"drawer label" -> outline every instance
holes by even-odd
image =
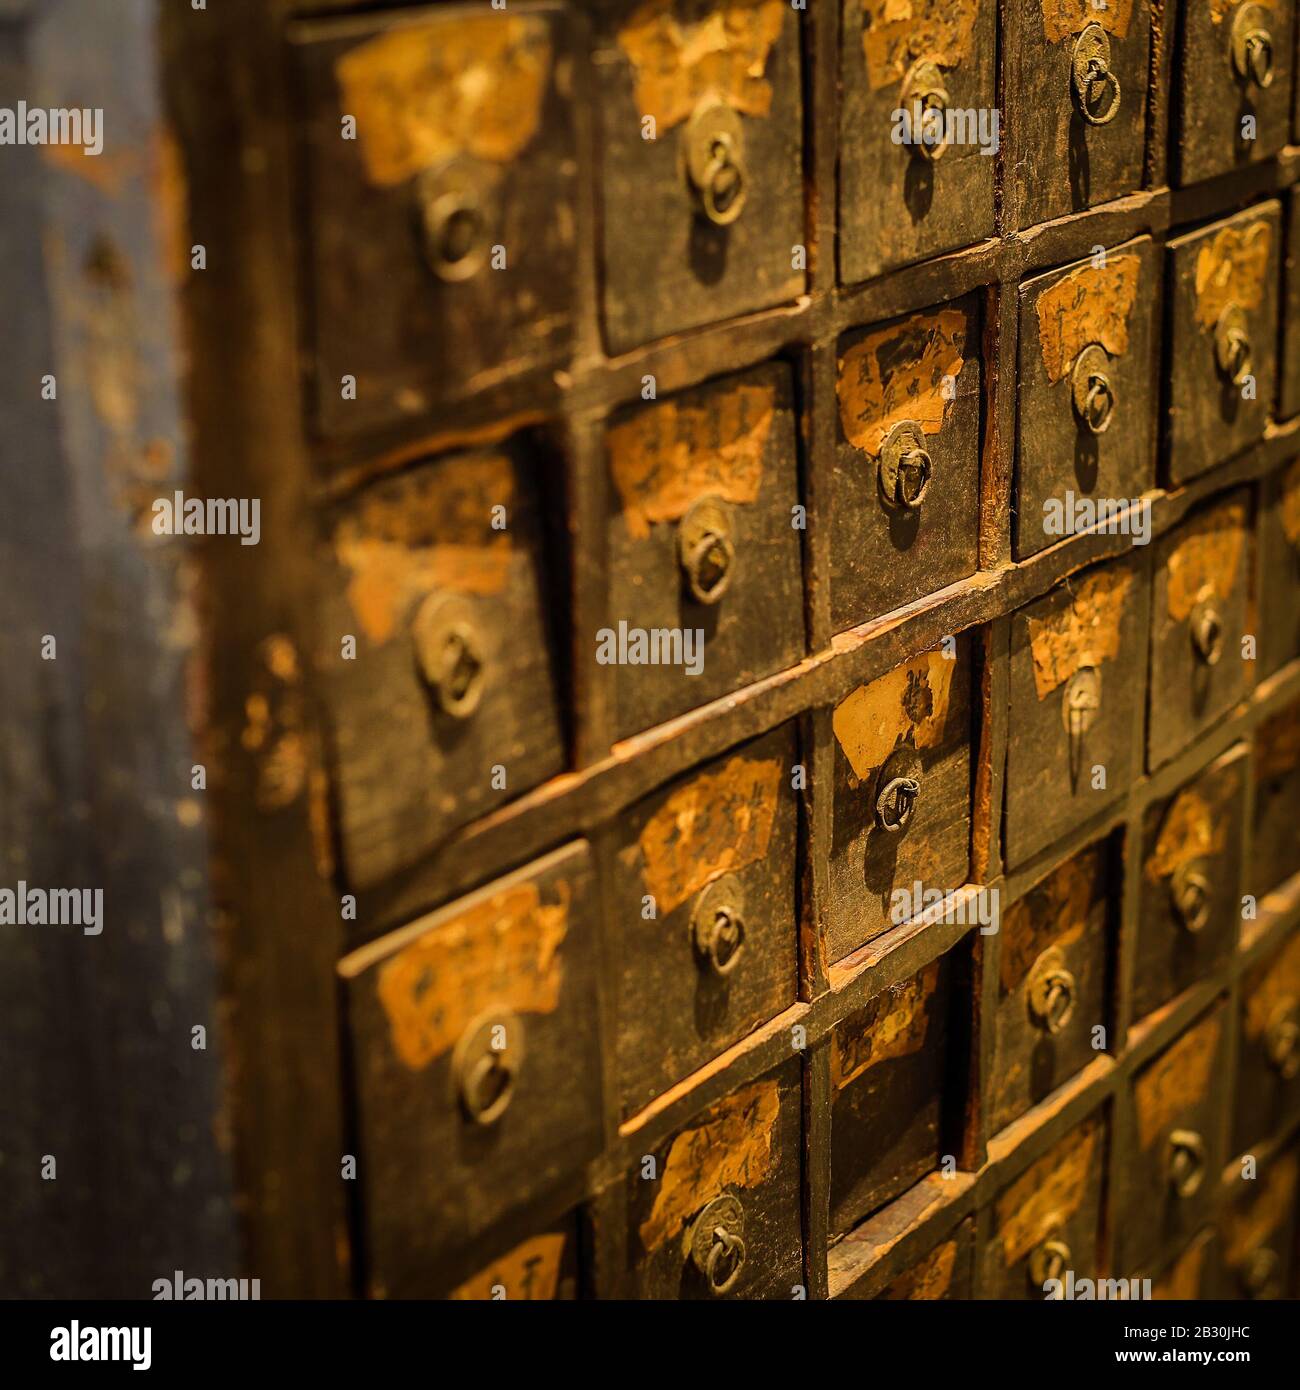
[[[1099,7],[1094,0],[1041,0],[1045,36],[1049,42],[1060,42],[1080,33],[1091,23],[1095,23],[1118,38],[1126,37],[1130,28],[1133,0],[1108,0]]]
[[[1185,528],[1181,538],[1168,557],[1166,603],[1171,618],[1176,621],[1186,620],[1208,590],[1225,600],[1235,587],[1240,570],[1245,541],[1246,514],[1244,501],[1235,501],[1192,520]]]
[[[720,875],[743,869],[766,858],[776,814],[781,783],[781,764],[775,759],[757,761],[735,756],[719,769],[702,774],[671,794],[642,830],[638,843],[644,883],[661,913],[671,913]]]
[[[1216,1014],[1188,1031],[1135,1080],[1134,1088],[1139,1144],[1145,1152],[1161,1140],[1173,1122],[1206,1097],[1221,1031],[1220,1017]]]
[[[832,720],[834,734],[858,782],[866,781],[909,736],[917,750],[939,746],[944,742],[956,661],[935,650],[914,659],[865,686],[858,687],[836,706]]]
[[[511,530],[493,528],[494,508],[508,518],[515,502],[515,475],[512,463],[505,455],[475,454],[451,458],[394,486],[363,496],[356,511],[342,520],[333,541],[340,560],[352,573],[346,592],[350,608],[369,639],[377,645],[389,641],[416,599],[439,588],[481,597],[502,592],[508,580],[512,555]]]
[[[770,113],[773,91],[764,75],[770,51],[780,37],[785,19],[786,0],[724,0],[697,22],[681,21],[676,14],[677,0],[646,0],[619,31],[618,43],[635,70],[635,100],[639,115],[652,115],[661,131],[688,119],[703,97],[716,97],[744,115],[764,118]]]
[[[1137,296],[1141,260],[1135,255],[1110,256],[1104,266],[1085,265],[1064,276],[1040,294],[1036,303],[1042,356],[1048,379],[1054,383],[1062,379],[1084,347],[1098,342],[1112,358],[1127,353],[1129,338],[1129,318]]]
[[[1027,619],[1035,686],[1039,701],[1047,698],[1083,666],[1095,666],[1118,655],[1121,637],[1121,621],[1133,579],[1129,569],[1093,573],[1077,585],[1068,604],[1054,613]]]
[[[943,68],[954,68],[971,55],[973,34],[979,10],[979,0],[862,0],[864,27],[862,39],[869,85],[876,90],[901,80],[916,59],[921,56]]]
[[[833,1088],[837,1093],[877,1064],[914,1054],[924,1047],[930,1024],[930,1005],[938,982],[940,962],[936,961],[914,977],[891,987],[866,1010],[868,1018],[856,1027],[848,1019],[834,1029],[831,1059]]]
[[[1267,1034],[1278,1007],[1284,1000],[1300,998],[1300,937],[1293,936],[1279,954],[1252,974],[1245,999],[1244,1032],[1250,1039],[1259,1039]]]
[[[1196,787],[1181,790],[1166,811],[1155,846],[1144,867],[1146,877],[1153,883],[1170,878],[1184,865],[1199,859],[1211,858],[1223,852],[1227,825],[1216,817],[1214,809]],[[1230,785],[1223,787],[1226,796],[1237,781],[1234,773]]]
[[[1272,226],[1266,219],[1243,227],[1230,226],[1222,229],[1198,251],[1194,277],[1197,321],[1203,331],[1212,332],[1225,308],[1231,303],[1247,310],[1257,309],[1263,300],[1272,239]]]
[[[679,520],[698,498],[711,494],[733,504],[751,504],[757,499],[763,479],[763,463],[776,406],[774,385],[745,383],[728,390],[712,391],[700,405],[670,400],[642,410],[607,430],[606,443],[612,476],[618,491],[629,535],[639,540],[648,537],[654,524]]]
[[[1257,781],[1261,783],[1276,778],[1290,776],[1300,765],[1300,708],[1293,705],[1261,724],[1257,732],[1255,741]]]
[[[946,309],[934,314],[918,315],[903,323],[870,334],[854,343],[839,357],[837,391],[842,431],[853,446],[875,457],[892,427],[905,420],[916,421],[928,435],[940,432],[948,405],[956,397],[954,384],[963,367],[968,317],[960,310]]]
[[[779,1082],[769,1078],[742,1088],[713,1107],[698,1126],[681,1131],[674,1139],[664,1162],[659,1188],[649,1215],[639,1228],[641,1243],[649,1252],[689,1231],[689,1224],[703,1205],[731,1186],[750,1190],[768,1178],[780,1157],[775,1148],[775,1131],[779,1110]]]
[[[513,1249],[490,1266],[456,1288],[449,1296],[454,1301],[492,1300],[495,1286],[501,1286],[508,1301],[549,1301],[555,1299],[566,1239],[564,1232],[551,1232],[531,1238]]]
[[[1097,1151],[1102,1130],[1096,1119],[1087,1122],[1034,1164],[998,1198],[996,1210],[997,1237],[1001,1246],[1005,1265],[1010,1266],[1026,1256],[1042,1241],[1057,1216],[1070,1219],[1083,1205],[1090,1181],[1098,1166]]]
[[[1002,990],[1007,993],[1014,991],[1029,974],[1042,951],[1051,944],[1064,948],[1080,940],[1087,930],[1091,913],[1104,891],[1103,847],[1097,846],[1063,863],[1046,879],[1008,909],[1005,915],[1000,973]]]
[[[379,188],[399,185],[424,169],[463,155],[502,164],[513,161],[536,135],[551,68],[551,45],[546,23],[536,16],[457,16],[435,23],[403,24],[346,52],[335,64],[342,112],[355,117],[358,145],[368,181]]]
[[[490,1008],[507,1005],[517,1013],[550,1014],[558,1005],[563,975],[560,951],[568,930],[572,885],[561,879],[554,884],[555,900],[543,902],[537,882],[520,883],[494,893],[435,927],[391,957],[379,970],[377,993],[390,1027],[393,1050],[406,1067],[417,1071],[453,1048],[471,1019]]]

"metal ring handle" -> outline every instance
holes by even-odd
[[[472,620],[472,609],[460,597],[434,593],[425,598],[411,626],[419,673],[443,714],[458,720],[469,718],[479,707],[487,680],[488,660],[483,639]]]
[[[462,282],[475,276],[486,262],[490,243],[488,214],[478,191],[468,182],[453,182],[449,187],[445,171],[432,170],[417,183],[415,192],[420,241],[425,261],[437,277],[448,283]]]
[[[1184,864],[1176,870],[1170,882],[1170,895],[1179,921],[1185,930],[1194,935],[1202,931],[1208,922],[1213,904],[1213,890],[1208,876],[1193,864]]]
[[[875,808],[877,824],[887,832],[898,833],[905,829],[912,819],[920,788],[920,782],[915,776],[893,777],[883,786],[878,794]]]
[[[1204,1179],[1206,1162],[1205,1144],[1199,1133],[1184,1129],[1176,1129],[1169,1134],[1166,1171],[1169,1182],[1175,1193],[1180,1199],[1188,1199],[1198,1191]]]
[[[1104,29],[1095,22],[1087,25],[1077,39],[1072,59],[1072,86],[1076,104],[1085,121],[1094,126],[1107,125],[1117,115],[1121,102],[1120,81],[1110,66],[1110,40]],[[1099,85],[1113,93],[1108,103],[1099,110],[1093,99],[1094,91]]]
[[[907,420],[894,426],[881,444],[877,460],[878,486],[882,497],[888,506],[904,510],[913,510],[922,504],[934,476],[934,461],[924,445],[924,430],[918,422]]]
[[[720,1225],[713,1230],[713,1242],[706,1262],[705,1277],[714,1296],[723,1296],[733,1288],[739,1279],[747,1254],[745,1243],[740,1234],[733,1234]],[[729,1271],[724,1278],[719,1279],[718,1274],[724,1258],[732,1261]]]
[[[725,977],[733,972],[740,961],[744,948],[745,928],[743,918],[733,909],[724,904],[708,910],[703,919],[697,923],[695,939],[698,952],[718,977]]]
[[[706,605],[717,603],[729,588],[735,557],[735,547],[730,537],[720,532],[709,530],[699,537],[684,555],[682,562],[690,592],[697,601]]]
[[[1232,64],[1238,78],[1263,90],[1271,86],[1274,76],[1274,41],[1267,25],[1269,16],[1259,4],[1246,4],[1239,9],[1234,20],[1230,40]]]
[[[1028,1001],[1031,1014],[1036,1025],[1051,1035],[1057,1034],[1066,1026],[1073,1014],[1078,992],[1077,980],[1065,964],[1065,958],[1059,947],[1050,947],[1041,954],[1034,965],[1029,978]]]
[[[739,158],[733,158],[729,143],[720,139],[715,144],[699,190],[702,206],[708,220],[718,226],[729,226],[739,217],[747,197],[747,177]]]
[[[1190,636],[1196,655],[1208,666],[1213,667],[1220,661],[1224,648],[1226,627],[1222,616],[1214,600],[1206,598],[1196,604],[1189,621]]]
[[[1042,1290],[1048,1280],[1060,1278],[1071,1265],[1072,1255],[1071,1247],[1060,1237],[1044,1239],[1031,1253],[1028,1268],[1031,1285],[1038,1290]]]
[[[1290,1081],[1300,1074],[1300,1002],[1293,997],[1284,997],[1277,1005],[1269,1021],[1265,1036],[1265,1050],[1269,1062],[1285,1081]]]

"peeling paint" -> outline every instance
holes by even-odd
[[[1131,21],[1133,0],[1108,0],[1100,8],[1090,0],[1040,0],[1045,36],[1049,42],[1060,42],[1071,38],[1080,33],[1091,23],[1096,23],[1115,38],[1127,38]]]
[[[1127,353],[1129,340],[1129,318],[1138,293],[1141,262],[1135,254],[1110,257],[1104,266],[1085,265],[1062,277],[1038,296],[1036,307],[1042,356],[1048,379],[1053,383],[1063,379],[1084,347],[1098,342],[1112,358]]]
[[[831,718],[834,735],[859,783],[866,780],[884,763],[896,748],[907,742],[919,750],[940,746],[944,741],[951,702],[951,690],[956,663],[937,650],[919,656],[865,686],[858,687],[837,705]]]
[[[1224,309],[1232,302],[1247,311],[1258,308],[1263,300],[1272,240],[1272,224],[1265,219],[1243,226],[1230,226],[1224,228],[1198,250],[1194,275],[1197,321],[1203,332],[1212,332]]]
[[[862,0],[863,26],[862,43],[870,89],[877,90],[901,80],[914,62],[925,59],[943,68],[955,68],[972,54],[974,32],[981,0]]]
[[[491,1301],[495,1286],[502,1286],[509,1301],[549,1301],[556,1298],[566,1239],[564,1232],[551,1232],[529,1238],[452,1291],[449,1297],[454,1301]]]
[[[1103,900],[1106,889],[1103,847],[1097,846],[1064,862],[1043,881],[1004,912],[1002,923],[1001,989],[1010,994],[1028,977],[1041,953],[1050,946],[1065,948],[1082,939],[1088,929],[1095,906]]]
[[[1246,537],[1246,510],[1244,501],[1234,501],[1193,518],[1182,529],[1178,543],[1170,553],[1166,566],[1166,603],[1170,617],[1176,622],[1185,621],[1207,593],[1224,600],[1231,594],[1241,573]]]
[[[1039,700],[1047,698],[1081,668],[1094,667],[1117,656],[1120,648],[1121,624],[1133,577],[1129,570],[1104,570],[1086,577],[1074,588],[1068,604],[1044,616],[1027,618],[1036,694]]]
[[[939,979],[940,962],[936,961],[913,977],[889,988],[858,1014],[839,1023],[832,1033],[831,1076],[833,1090],[839,1092],[878,1064],[915,1054],[924,1048],[930,1025],[930,1007]]]
[[[1139,1142],[1142,1151],[1148,1151],[1164,1139],[1174,1122],[1205,1099],[1208,1092],[1222,1027],[1221,1017],[1216,1014],[1190,1029],[1135,1079],[1133,1087]]]
[[[1152,882],[1169,879],[1184,865],[1221,854],[1224,848],[1226,825],[1217,815],[1216,810],[1196,787],[1188,787],[1179,792],[1165,812],[1155,845],[1144,866],[1145,877]],[[1226,797],[1236,785],[1235,772],[1228,786],[1221,789]]]
[[[1004,1265],[1010,1267],[1028,1255],[1049,1233],[1053,1219],[1058,1216],[1067,1221],[1080,1211],[1087,1195],[1091,1179],[1099,1167],[1099,1150],[1102,1133],[1099,1120],[1090,1119],[1069,1135],[1007,1188],[997,1200],[995,1211],[996,1239],[1001,1248]]]

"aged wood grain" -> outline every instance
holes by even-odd
[[[1139,289],[1141,262],[1136,255],[1118,255],[1107,258],[1102,267],[1089,263],[1069,272],[1038,296],[1036,307],[1041,353],[1049,381],[1060,381],[1084,346],[1097,342],[1112,356],[1125,354],[1129,344],[1129,322]]]

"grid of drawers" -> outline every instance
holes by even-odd
[[[1293,271],[1300,157],[1291,129],[1292,7],[1089,6],[972,0],[918,6],[912,30],[872,0],[794,7],[781,0],[353,8],[316,2],[282,29],[297,275],[282,303],[304,372],[292,471],[315,529],[297,635],[308,649],[329,881],[345,899],[340,951],[343,1127],[358,1157],[350,1260],[359,1292],[464,1297],[1032,1297],[1048,1278],[1148,1277],[1172,1296],[1259,1296],[1295,1287],[1300,1041],[1300,474],[1300,284]],[[954,144],[935,161],[890,139],[893,109],[941,90],[949,107],[1000,109],[998,154]],[[702,633],[702,670],[634,660],[635,632]],[[1048,525],[1098,497],[1124,501],[1112,524]],[[1229,100],[1256,121],[1250,141],[1221,125]],[[1269,24],[1270,82],[1249,76]]]

